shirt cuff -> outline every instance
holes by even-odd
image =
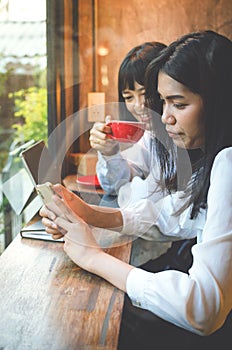
[[[99,161],[100,159],[104,159],[105,161],[113,159],[121,159],[122,157],[120,150],[118,152],[114,154],[109,156],[105,155],[104,155],[100,152],[99,151],[97,152]]]
[[[129,297],[130,298],[133,305],[139,307],[143,307],[144,301],[144,288],[147,284],[147,280],[149,279],[151,273],[148,272],[138,268],[134,268],[129,272],[126,283],[126,290]]]

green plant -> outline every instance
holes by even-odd
[[[9,93],[9,97],[14,99],[15,110],[14,115],[16,118],[16,123],[12,126],[16,130],[15,135],[15,139],[21,142],[25,142],[33,139],[37,141],[41,139],[47,140],[47,91],[45,88],[31,87],[27,89],[23,89],[13,93]]]

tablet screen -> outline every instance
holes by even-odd
[[[25,150],[21,153],[22,158],[25,166],[29,174],[34,185],[41,184],[46,182],[57,183],[61,183],[61,172],[59,167],[56,162],[51,155],[43,140],[36,143]]]

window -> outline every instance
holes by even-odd
[[[0,3],[0,137],[0,184],[1,188],[0,197],[0,252],[19,231],[22,219],[19,213],[15,213],[7,198],[5,197],[3,184],[10,178],[18,174],[22,166],[19,155],[25,144],[33,140],[46,139],[48,134],[47,119],[47,63],[46,30],[46,0],[40,0],[33,2],[26,0],[2,0]],[[24,196],[20,191],[22,187],[13,189],[18,196]]]

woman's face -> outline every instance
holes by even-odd
[[[166,125],[166,129],[169,135],[173,140],[174,143],[179,147],[188,149],[203,148],[204,146],[204,129],[203,106],[203,101],[200,95],[192,92],[185,86],[172,78],[163,72],[159,72],[158,79],[158,91],[163,104],[162,122]]]
[[[140,121],[146,123],[146,129],[150,129],[150,119],[151,119],[148,114],[147,110],[144,106],[145,98],[145,90],[144,86],[141,85],[136,82],[134,84],[134,90],[132,90],[126,89],[122,91],[122,95],[125,101],[126,106],[129,112],[135,117],[137,121]]]

